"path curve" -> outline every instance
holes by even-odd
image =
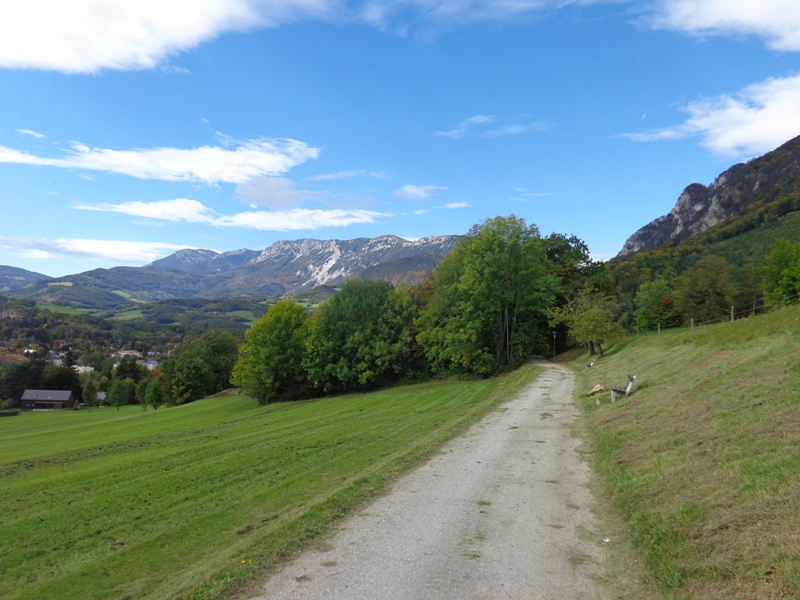
[[[441,453],[394,484],[390,492],[344,522],[323,550],[310,550],[271,577],[254,600],[295,599],[318,600],[392,599],[403,600],[440,599],[603,599],[604,595],[591,576],[602,572],[602,551],[592,535],[591,496],[586,487],[589,470],[576,451],[580,442],[571,436],[570,426],[577,412],[573,404],[574,376],[567,368],[538,359],[534,360],[546,370],[529,388],[443,447]]]

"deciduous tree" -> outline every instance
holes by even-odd
[[[545,255],[544,247],[537,228],[514,216],[491,219],[473,227],[468,234],[440,264],[433,277],[433,294],[419,321],[420,332],[417,338],[436,372],[470,373],[486,376],[517,366],[534,348],[544,349],[548,343],[543,335],[547,324],[546,314],[553,302],[559,286]]]
[[[800,242],[794,243],[779,238],[775,243],[772,251],[767,260],[767,266],[763,269],[764,281],[764,287],[767,301],[773,304],[781,304],[789,302],[797,302],[800,295]]]
[[[233,382],[238,388],[263,404],[274,401],[295,399],[308,396],[309,386],[302,363],[306,351],[305,340],[308,315],[302,306],[291,300],[281,300],[269,308],[266,314],[259,318],[245,334],[246,341],[240,351],[238,359],[233,369]]]
[[[184,404],[205,397],[213,387],[214,377],[213,373],[207,364],[199,355],[196,349],[185,349],[177,358],[171,368],[169,375],[170,396],[175,404]]]
[[[696,323],[711,321],[726,317],[734,301],[736,290],[732,282],[733,274],[733,268],[727,261],[717,256],[709,255],[700,259],[693,268],[686,271],[681,279],[682,284],[680,298],[682,311],[687,320],[694,319]]]

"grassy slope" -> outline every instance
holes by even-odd
[[[641,552],[665,597],[707,599],[800,597],[800,321],[800,307],[792,307],[760,317],[661,336],[651,335],[618,340],[592,369],[585,369],[586,353],[564,355],[578,373],[580,401],[588,423],[595,465],[627,523],[634,546]],[[638,376],[632,397],[611,404],[608,392],[591,398],[585,396],[595,384],[624,384],[628,372]]]
[[[487,381],[469,382],[448,381],[401,387],[375,393],[261,407],[240,396],[204,400],[185,406],[144,413],[137,407],[61,413],[29,413],[0,420],[0,597],[7,598],[209,598],[218,596],[322,530],[356,504],[380,490],[397,473],[431,454],[442,442],[503,401],[512,397],[538,373],[530,364],[511,375]]]

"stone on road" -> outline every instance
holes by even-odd
[[[460,599],[581,599],[602,598],[604,594],[591,576],[602,572],[602,552],[595,541],[587,539],[593,529],[587,480],[590,472],[577,453],[578,442],[569,430],[576,413],[573,402],[574,376],[567,368],[538,360],[546,370],[531,386],[460,436],[444,445],[441,453],[394,484],[390,493],[346,520],[324,548],[306,552],[266,581],[259,599]]]

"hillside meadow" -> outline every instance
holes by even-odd
[[[218,598],[300,547],[354,507],[383,489],[397,475],[432,454],[442,443],[503,402],[510,399],[538,376],[538,368],[528,364],[512,374],[483,381],[439,381],[363,394],[263,406],[244,396],[210,398],[182,406],[143,412],[136,406],[53,413],[24,413],[16,417],[0,419],[0,597],[8,599],[55,599]]]
[[[628,561],[617,564],[619,578],[639,560],[646,565],[645,583],[654,586],[665,599],[758,599],[800,597],[800,359],[800,307],[795,306],[750,319],[699,328],[616,340],[592,368],[586,368],[588,353],[576,349],[560,358],[578,373],[578,393],[591,455],[601,494],[615,506],[614,514],[626,522],[628,540],[633,549]],[[625,384],[627,373],[638,375],[631,397],[612,403],[608,392],[589,397],[593,385]]]

